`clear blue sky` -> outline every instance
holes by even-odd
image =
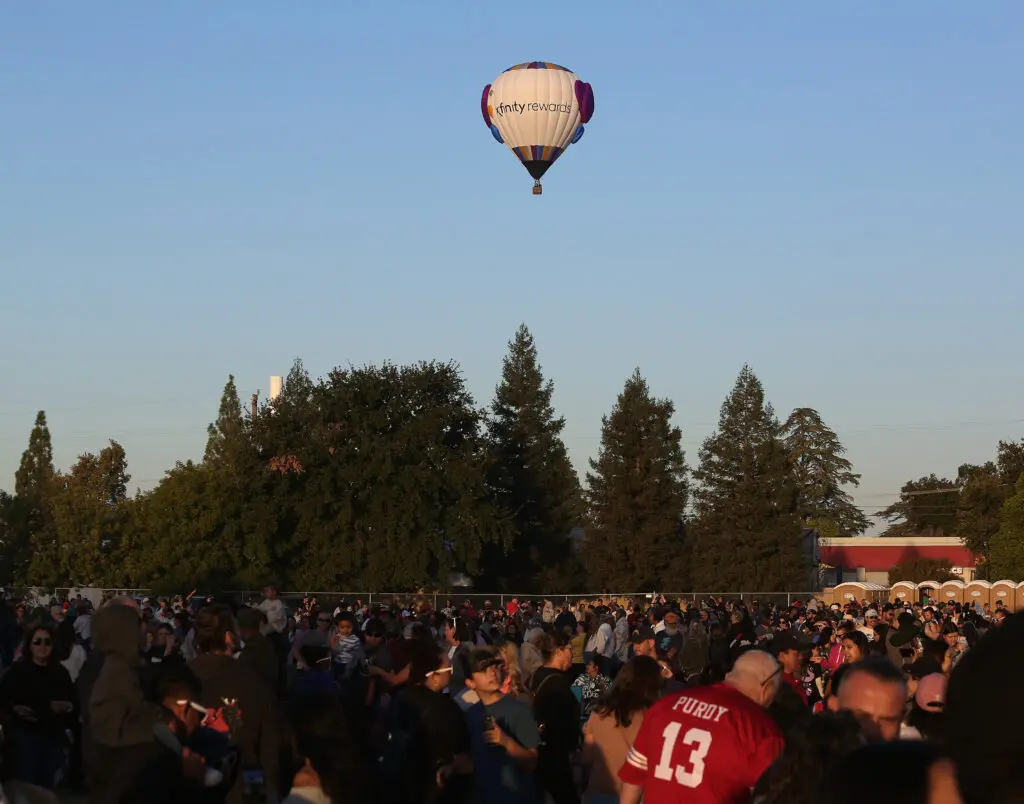
[[[741,364],[750,361],[781,416],[795,406],[815,406],[839,432],[864,478],[858,500],[874,512],[907,478],[990,457],[998,439],[1024,437],[1020,343],[1024,297],[1024,104],[1024,5],[1017,0],[829,3],[382,3],[312,2],[50,3],[8,3],[1,32],[0,350],[5,396],[0,411],[0,485],[9,488],[37,408],[48,410],[60,466],[116,437],[125,445],[136,483],[150,488],[175,459],[197,458],[229,372],[245,397],[301,355],[314,375],[349,362],[456,358],[481,404],[489,401],[508,339],[522,320],[532,328],[567,422],[567,442],[580,469],[597,447],[600,421],[636,364],[659,396],[671,396],[693,461]],[[478,114],[480,90],[510,64],[536,59],[566,64],[595,86],[596,112],[585,137],[549,172],[541,199],[515,158],[490,137]]]

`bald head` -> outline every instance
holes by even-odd
[[[766,707],[772,703],[781,683],[780,666],[774,657],[766,651],[755,649],[745,651],[739,656],[724,681],[758,704]]]

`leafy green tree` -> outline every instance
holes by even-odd
[[[721,408],[718,429],[704,441],[700,451],[700,463],[693,475],[699,484],[693,492],[697,517],[693,558],[693,576],[696,587],[706,591],[767,591],[804,589],[811,579],[810,558],[804,552],[798,494],[791,452],[782,439],[782,430],[771,406],[766,400],[763,386],[749,366],[745,365]]]
[[[56,478],[56,492],[52,499],[52,512],[55,534],[54,550],[41,550],[32,556],[32,575],[43,578],[49,572],[55,572],[57,582],[63,585],[118,585],[124,582],[122,575],[122,543],[130,515],[131,501],[128,496],[129,476],[125,451],[116,441],[112,441],[98,454],[84,453],[68,473],[59,473]]]
[[[294,535],[290,543],[292,576],[305,589],[360,585],[365,589],[411,590],[444,585],[452,572],[476,573],[484,544],[506,538],[508,528],[496,511],[485,478],[487,456],[481,432],[482,413],[475,408],[456,364],[425,362],[401,367],[390,364],[332,371],[313,391],[315,412],[308,428],[311,436],[294,456],[301,468],[294,480],[299,486]]]
[[[39,411],[15,476],[15,497],[11,505],[10,518],[12,525],[11,569],[15,578],[33,584],[47,585],[58,579],[55,570],[37,561],[29,568],[30,559],[36,554],[54,554],[57,545],[52,514],[52,501],[56,488],[56,473],[53,463],[52,441],[44,411]]]
[[[790,415],[782,428],[781,437],[791,456],[798,493],[798,512],[806,525],[841,536],[854,536],[862,533],[870,526],[870,521],[854,503],[853,498],[845,489],[858,486],[861,475],[854,472],[851,462],[844,457],[846,450],[833,430],[827,426],[817,411],[810,408],[797,408]]]
[[[959,488],[956,482],[932,474],[915,481],[908,481],[901,489],[900,499],[875,516],[887,522],[888,526],[881,535],[885,537],[900,537],[921,535],[930,536],[956,535]]]
[[[970,550],[981,558],[978,568],[978,574],[981,579],[998,580],[990,575],[992,567],[988,560],[991,541],[1000,527],[1003,508],[1006,501],[1013,493],[1017,479],[1024,473],[1024,442],[1011,442],[999,441],[996,462],[989,461],[982,465],[965,464],[959,468],[957,481],[960,491],[957,501],[956,533]]]
[[[591,583],[603,590],[634,591],[666,588],[670,583],[679,583],[685,569],[684,544],[684,515],[688,499],[688,474],[681,442],[681,430],[670,422],[675,411],[672,400],[654,398],[638,368],[626,381],[610,414],[603,417],[599,455],[590,461],[585,497],[590,521],[582,546],[583,558]]]
[[[998,579],[1009,579],[1017,581],[1024,579],[1024,472],[1015,484],[1014,492],[1006,501],[1002,510],[1000,528],[991,539],[990,550],[991,576]]]
[[[222,505],[227,495],[215,467],[190,462],[177,464],[152,491],[136,498],[132,512],[132,525],[124,543],[124,573],[129,584],[164,591],[188,591],[194,588],[213,590],[232,588],[235,584],[242,558],[233,541],[222,538],[228,522]]]
[[[556,416],[552,403],[554,382],[544,379],[533,337],[525,325],[520,325],[503,362],[502,380],[496,389],[488,421],[488,440],[490,453],[489,482],[500,506],[512,526],[512,544],[486,546],[482,568],[486,586],[537,593],[562,581],[572,550],[569,533],[578,523],[581,511],[579,481],[561,437],[565,424],[564,418]]]

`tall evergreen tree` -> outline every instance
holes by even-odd
[[[846,451],[835,432],[826,425],[817,411],[810,408],[797,408],[792,412],[783,426],[781,436],[791,455],[798,492],[798,512],[805,523],[827,536],[854,536],[863,533],[871,523],[844,488],[851,486],[858,487],[861,476],[853,471],[853,466],[844,456]]]
[[[811,580],[811,568],[804,548],[793,464],[771,405],[766,402],[763,386],[748,365],[744,366],[721,408],[718,429],[704,441],[700,451],[700,463],[693,475],[700,485],[694,491],[695,509],[698,519],[693,560],[694,584],[705,591],[775,591],[804,589]]]
[[[237,460],[245,435],[245,425],[240,401],[233,375],[229,375],[221,397],[216,421],[207,427],[208,438],[203,461],[223,463]]]
[[[15,541],[14,497],[4,490],[0,490],[0,585],[10,585],[14,580],[14,573],[16,566],[14,562],[16,546]]]
[[[52,579],[48,576],[40,578],[22,574],[28,571],[29,560],[33,552],[52,552],[56,542],[52,513],[52,500],[56,489],[51,436],[44,411],[39,411],[15,476],[15,497],[11,505],[10,518],[13,522],[12,533],[12,572],[17,579],[33,583],[45,583]]]
[[[627,380],[610,414],[603,417],[600,449],[596,459],[591,459],[585,495],[590,519],[583,542],[583,557],[591,584],[608,591],[640,591],[682,584],[681,573],[686,570],[683,558],[684,514],[688,499],[688,475],[681,443],[681,430],[670,422],[675,410],[672,400],[654,398],[638,368]]]
[[[486,585],[496,584],[498,588],[534,593],[565,579],[564,572],[573,550],[569,536],[580,517],[580,493],[579,482],[561,437],[565,424],[564,418],[556,416],[552,403],[554,384],[543,376],[533,336],[524,324],[519,327],[504,359],[502,379],[496,389],[488,421],[489,483],[512,528],[512,544],[488,545],[483,555],[481,570]]]

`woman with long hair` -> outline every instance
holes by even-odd
[[[54,652],[55,630],[48,625],[38,624],[26,628],[21,656],[0,679],[0,709],[9,719],[11,730],[8,746],[12,753],[12,777],[21,781],[50,789],[54,788],[63,758],[64,732],[74,708],[75,693],[68,671],[62,666]]]
[[[572,649],[569,634],[558,631],[542,635],[538,644],[544,664],[534,673],[531,684],[535,717],[543,740],[538,752],[537,782],[555,804],[580,804],[574,778],[572,760],[581,743],[580,705],[570,686],[571,679],[568,673],[572,665]]]
[[[869,653],[867,637],[862,632],[854,630],[847,633],[842,636],[842,648],[844,656],[844,663],[851,664],[866,659]]]
[[[503,679],[501,691],[505,694],[519,698],[523,697],[528,693],[519,661],[519,648],[513,641],[504,641],[498,648],[498,652],[503,660]]]
[[[621,785],[617,775],[618,769],[622,766],[640,728],[644,713],[661,697],[664,681],[658,661],[648,656],[638,656],[623,665],[611,687],[599,701],[584,727],[584,762],[590,769],[589,781],[584,797],[584,804],[613,804],[619,800]]]

